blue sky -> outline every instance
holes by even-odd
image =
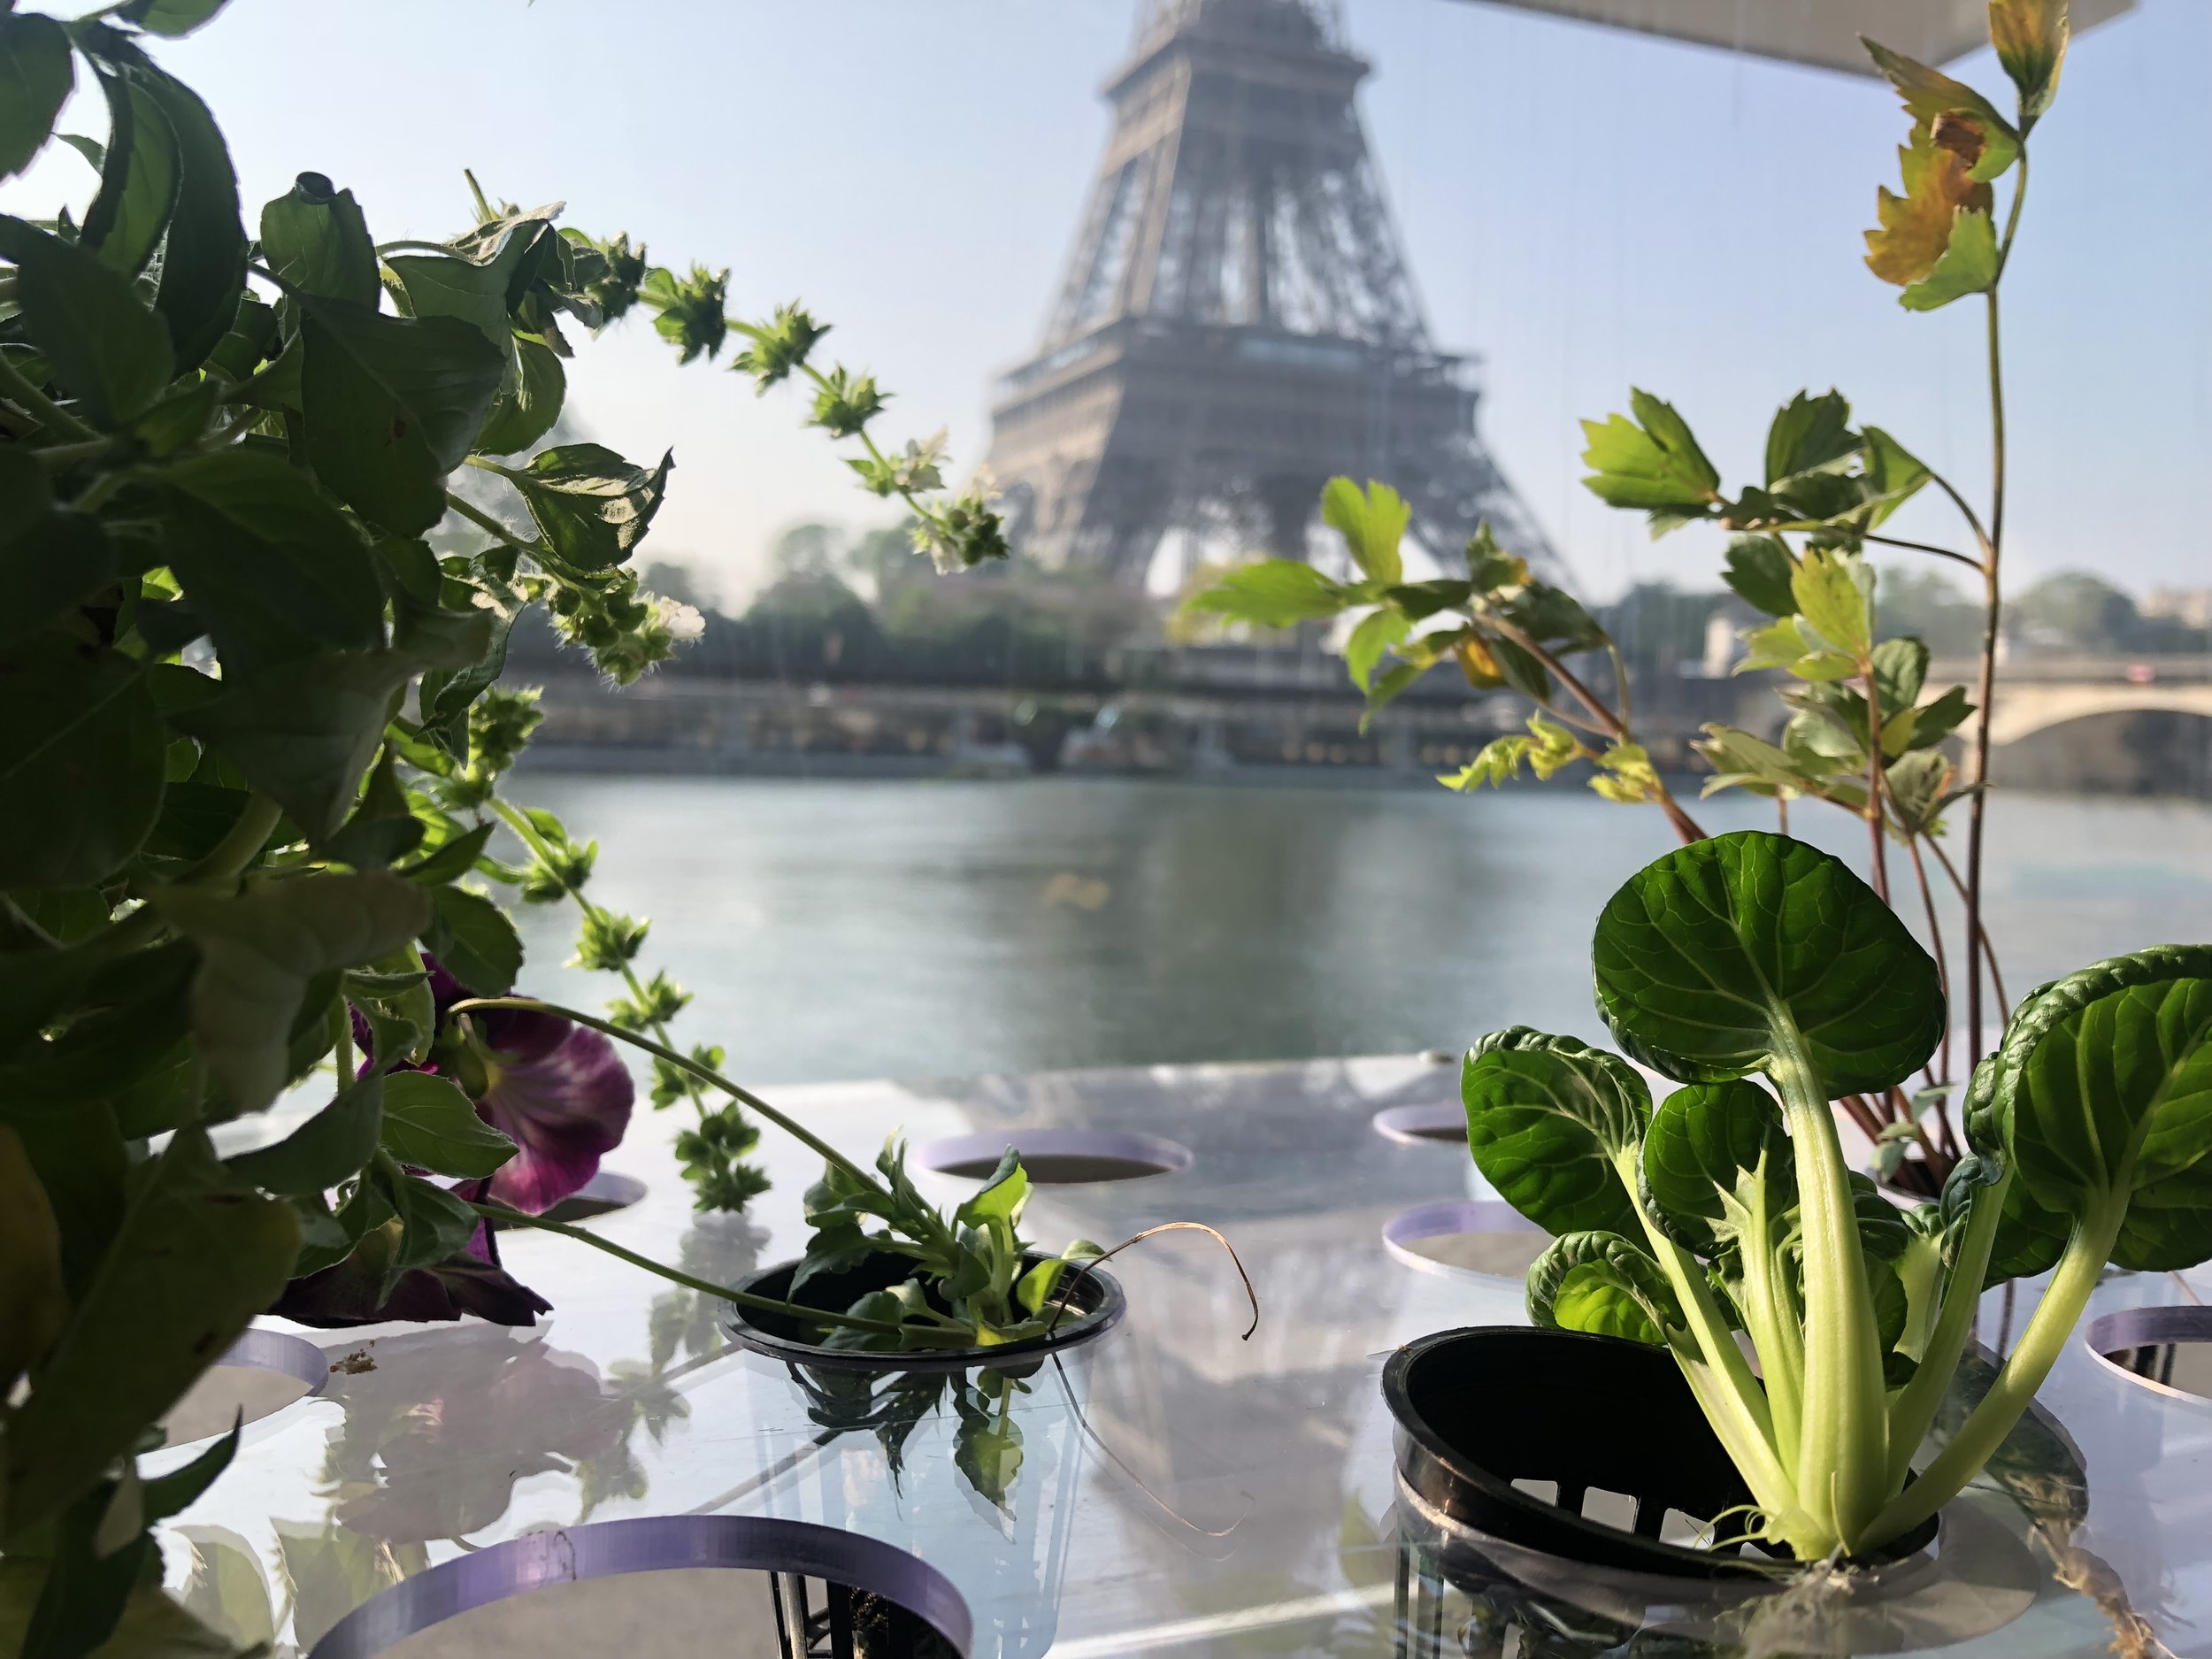
[[[465,220],[463,165],[511,199],[566,198],[569,223],[646,238],[657,258],[731,265],[733,305],[753,311],[801,296],[837,325],[830,346],[897,392],[887,427],[902,439],[949,424],[957,462],[981,457],[991,373],[1023,357],[1041,324],[1108,124],[1095,86],[1126,48],[1133,0],[237,0],[211,27],[161,54],[214,105],[254,203],[312,167],[356,189],[380,238],[449,234]],[[1578,489],[1577,419],[1621,407],[1632,383],[1676,401],[1732,478],[1753,468],[1772,407],[1800,387],[1840,386],[1870,418],[1960,479],[1981,480],[1987,463],[1978,304],[1909,317],[1858,262],[1877,183],[1893,181],[1903,118],[1880,84],[1601,30],[1462,0],[1348,0],[1352,39],[1376,61],[1363,109],[1435,336],[1486,360],[1487,439],[1590,592],[1603,595],[1642,575],[1708,581],[1717,549],[1687,534],[1658,545]],[[2087,566],[2133,588],[2212,582],[2212,541],[2193,506],[2212,449],[2212,13],[2203,0],[2141,0],[2135,12],[2078,41],[2058,108],[2037,134],[2035,188],[2008,296],[2016,460],[2012,556],[2018,575]],[[698,365],[680,372],[640,319],[581,349],[571,403],[595,434],[639,457],[673,444],[679,465],[654,542],[734,592],[752,586],[773,532],[803,517],[867,522],[872,509],[787,394],[757,402],[737,377]],[[0,191],[0,207],[39,213],[90,195],[90,172],[65,151]],[[1914,509],[1916,530],[1951,539],[1941,513]],[[1993,88],[2000,75],[1985,52],[1961,72]]]

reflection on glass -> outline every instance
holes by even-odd
[[[1051,1648],[1056,1635],[1089,1430],[1066,1367],[1057,1358],[1018,1366],[942,1372],[864,1372],[826,1366],[787,1366],[786,1371],[819,1434],[760,1479],[716,1501],[718,1508],[767,1486],[846,1437],[868,1436],[810,1491],[826,1507],[808,1517],[899,1541],[927,1560],[956,1537],[961,1555],[960,1585],[976,1615],[974,1659],[1033,1659]],[[941,1499],[948,1485],[956,1489],[978,1527],[955,1518]]]
[[[1012,1494],[1023,1461],[1023,1435],[1014,1416],[1016,1399],[1032,1393],[1025,1378],[1037,1371],[1033,1364],[1017,1375],[1010,1371],[870,1373],[795,1365],[786,1368],[807,1400],[809,1419],[832,1432],[816,1444],[846,1432],[872,1432],[881,1448],[895,1491],[902,1488],[905,1448],[917,1426],[949,1403],[957,1420],[953,1440],[954,1465],[971,1491],[1009,1517],[1013,1514]]]
[[[344,1407],[345,1417],[326,1450],[324,1470],[335,1524],[349,1532],[396,1545],[456,1539],[491,1527],[505,1515],[518,1481],[549,1471],[574,1475],[580,1494],[580,1521],[612,1499],[642,1499],[648,1480],[631,1443],[639,1427],[659,1441],[670,1422],[687,1415],[682,1399],[643,1366],[618,1363],[604,1380],[590,1360],[554,1348],[542,1336],[487,1325],[378,1344],[373,1369],[334,1377],[326,1394]]]
[[[588,1359],[555,1348],[542,1333],[486,1325],[383,1340],[334,1370],[325,1395],[345,1412],[330,1437],[320,1474],[330,1508],[319,1520],[273,1522],[278,1553],[273,1564],[236,1532],[218,1525],[175,1527],[190,1551],[183,1601],[196,1616],[241,1644],[270,1643],[289,1616],[296,1650],[304,1652],[354,1607],[431,1565],[430,1545],[440,1540],[474,1549],[468,1535],[493,1528],[507,1516],[518,1482],[547,1472],[573,1477],[580,1523],[607,1502],[642,1500],[649,1481],[634,1444],[640,1428],[658,1444],[670,1424],[688,1415],[683,1399],[646,1364],[618,1363],[604,1378]]]
[[[655,1298],[649,1316],[649,1365],[654,1377],[664,1375],[680,1355],[686,1360],[702,1360],[720,1352],[729,1345],[719,1323],[728,1309],[721,1300],[690,1289],[679,1289]],[[697,1215],[680,1242],[677,1265],[685,1272],[717,1284],[733,1285],[753,1272],[767,1237],[766,1232],[746,1214]]]

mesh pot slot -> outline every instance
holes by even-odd
[[[601,1170],[580,1190],[552,1206],[546,1213],[547,1219],[572,1224],[627,1208],[643,1200],[649,1190],[645,1182],[635,1176]]]
[[[2131,1308],[2093,1319],[2084,1331],[2083,1340],[2109,1374],[2177,1400],[2212,1402],[2212,1309],[2196,1304]]]
[[[1188,1170],[1194,1161],[1192,1153],[1179,1143],[1148,1134],[1074,1128],[1036,1127],[960,1135],[931,1141],[918,1149],[913,1160],[921,1168],[966,1179],[983,1180],[994,1173],[1007,1147],[1017,1148],[1032,1184],[1042,1186],[1091,1184],[1142,1179]]]
[[[161,1424],[168,1446],[178,1446],[227,1432],[241,1413],[246,1424],[261,1420],[323,1390],[330,1371],[326,1355],[315,1343],[289,1333],[257,1328],[247,1330],[166,1413]]]
[[[1459,1102],[1448,1101],[1389,1107],[1376,1113],[1370,1122],[1375,1131],[1385,1138],[1402,1144],[1414,1146],[1447,1145],[1463,1148],[1467,1143],[1465,1109]]]
[[[1387,1251],[1401,1263],[1419,1271],[1447,1274],[1464,1272],[1518,1280],[1550,1244],[1551,1236],[1505,1202],[1498,1200],[1452,1200],[1421,1205],[1396,1214],[1383,1225],[1381,1235]]]
[[[1445,1333],[1401,1348],[1386,1366],[1383,1392],[1397,1425],[1396,1457],[1402,1479],[1421,1500],[1458,1525],[1522,1547],[1592,1565],[1681,1577],[1708,1578],[1761,1573],[1776,1559],[1755,1548],[1692,1548],[1712,1518],[1751,1502],[1751,1494],[1718,1443],[1672,1357],[1664,1351],[1610,1339],[1524,1327],[1491,1327]],[[1901,1560],[1925,1549],[1938,1532],[1932,1519],[1875,1556]]]
[[[1108,1271],[1094,1268],[1075,1284],[1069,1308],[1054,1334],[983,1348],[939,1349],[883,1352],[825,1348],[815,1340],[811,1329],[792,1316],[732,1306],[724,1327],[739,1345],[776,1359],[809,1367],[880,1371],[931,1371],[1017,1369],[1095,1340],[1119,1322],[1126,1308],[1123,1291]],[[847,1272],[817,1274],[793,1298],[789,1287],[801,1263],[784,1262],[739,1282],[735,1288],[766,1298],[794,1301],[799,1305],[841,1312],[868,1293],[888,1288],[911,1276],[914,1265],[907,1257],[878,1254]],[[1033,1251],[1025,1260],[1032,1263],[1047,1258]]]
[[[440,1563],[377,1595],[339,1621],[312,1648],[308,1659],[630,1659],[641,1653],[711,1653],[748,1659],[960,1659],[972,1646],[971,1612],[948,1579],[914,1555],[877,1540],[817,1525],[761,1517],[685,1516],[604,1522],[527,1535]]]

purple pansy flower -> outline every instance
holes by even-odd
[[[463,1039],[446,1018],[449,1007],[472,995],[427,954],[424,956],[439,1017],[440,1036],[428,1058],[417,1068],[450,1078],[472,1097],[480,1118],[516,1141],[518,1152],[488,1179],[489,1198],[527,1213],[539,1214],[581,1189],[596,1174],[602,1156],[621,1142],[634,1101],[634,1085],[611,1039],[560,1017],[526,1010],[472,1010],[473,1041]],[[470,1251],[481,1256],[481,1229]]]

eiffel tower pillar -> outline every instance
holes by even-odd
[[[1092,565],[1130,585],[1141,582],[1164,534],[1178,528],[1301,557],[1324,481],[1339,472],[1387,480],[1409,496],[1420,537],[1448,559],[1486,518],[1505,544],[1559,575],[1556,559],[1475,434],[1478,393],[1468,360],[1432,346],[1368,150],[1355,96],[1370,66],[1345,44],[1334,0],[1147,0],[1132,56],[1105,86],[1116,121],[1058,299],[1036,355],[1005,379],[995,408],[990,468],[1005,492],[1018,543],[1047,563]]]

